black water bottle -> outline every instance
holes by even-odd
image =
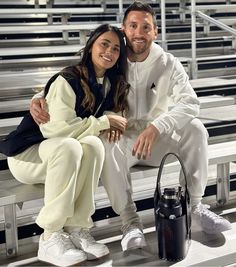
[[[167,153],[163,158],[160,165],[157,180],[157,184],[154,196],[154,201],[155,219],[158,241],[159,257],[166,260],[171,261],[179,261],[185,258],[187,254],[191,241],[191,214],[190,201],[189,194],[187,188],[187,184],[186,173],[183,164],[180,159],[176,154],[172,153]],[[163,194],[161,193],[160,184],[161,173],[164,165],[165,160],[169,154],[176,156],[180,163],[182,168],[186,183],[185,191],[180,186],[178,189],[174,188],[165,188]]]
[[[176,218],[181,216],[182,214],[182,206],[179,198],[175,188],[165,188],[164,191],[162,198],[161,196],[161,200],[159,203],[159,213],[161,217],[166,218],[171,220],[176,219]]]

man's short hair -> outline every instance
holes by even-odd
[[[144,3],[140,1],[134,1],[126,10],[124,14],[123,23],[124,24],[127,18],[128,14],[132,11],[143,11],[148,13],[152,15],[153,19],[154,26],[156,27],[157,25],[156,17],[154,9],[148,4],[146,3]]]

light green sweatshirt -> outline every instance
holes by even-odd
[[[45,138],[60,137],[71,137],[79,140],[80,139],[86,136],[91,135],[99,136],[99,135],[102,130],[109,129],[110,127],[109,121],[106,115],[96,118],[92,116],[83,119],[77,116],[75,109],[76,97],[75,93],[70,85],[62,76],[58,76],[56,80],[51,84],[50,89],[46,97],[47,102],[48,106],[48,110],[50,115],[50,121],[44,124],[40,124],[40,129],[42,133]]]

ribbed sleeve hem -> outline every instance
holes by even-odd
[[[100,131],[101,130],[105,130],[110,128],[110,124],[107,116],[105,115],[104,115],[98,118],[99,124]]]

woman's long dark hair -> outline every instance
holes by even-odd
[[[126,81],[127,61],[125,42],[123,33],[116,27],[108,24],[104,24],[96,28],[95,32],[92,32],[84,48],[80,50],[78,54],[82,56],[80,61],[77,66],[78,73],[80,77],[81,84],[84,91],[85,96],[82,102],[83,107],[84,107],[88,110],[93,110],[95,103],[95,98],[90,89],[88,83],[89,75],[87,66],[89,62],[92,62],[91,53],[92,47],[94,43],[102,34],[110,31],[115,33],[118,36],[120,44],[120,54],[118,59],[115,65],[111,68],[106,71],[105,76],[107,76],[112,84],[114,91],[114,112],[122,112],[123,115],[128,109],[128,104],[127,97],[129,89],[129,85]]]

